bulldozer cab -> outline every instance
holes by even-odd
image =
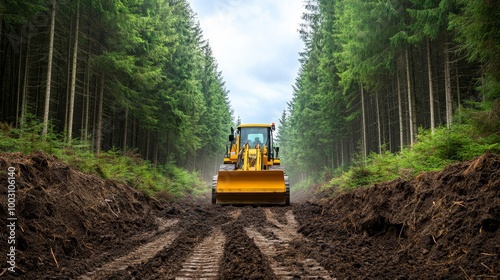
[[[238,131],[240,135],[240,146],[244,146],[247,142],[252,148],[256,147],[258,144],[265,145],[271,149],[271,143],[267,141],[270,139],[270,128],[264,127],[239,127]]]

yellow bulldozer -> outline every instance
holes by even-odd
[[[276,128],[274,124],[242,124],[237,127],[236,135],[233,127],[229,136],[230,145],[226,147],[226,152],[223,163],[219,169],[218,175],[213,177],[212,188],[212,204],[241,204],[264,205],[290,205],[290,189],[288,177],[280,164],[280,160],[278,156],[279,148],[273,146],[273,133]]]

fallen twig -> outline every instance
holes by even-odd
[[[55,255],[52,248],[50,246],[50,250],[54,261],[57,267],[58,269],[59,267],[59,265]]]
[[[472,278],[469,276],[468,275],[465,271],[460,265],[459,267],[465,275],[465,278],[468,280],[469,280]]]
[[[482,262],[481,261],[481,265],[482,265],[486,268],[492,273],[494,273],[494,270],[492,269]]]
[[[112,209],[109,203],[108,204],[108,199],[105,199],[106,204],[107,202],[108,207],[113,214],[117,217],[119,217]]]
[[[497,256],[497,254],[487,253],[480,253],[481,255],[488,256]]]

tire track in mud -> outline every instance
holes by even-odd
[[[219,264],[223,254],[224,246],[226,239],[219,226],[213,230],[211,234],[202,241],[194,250],[192,254],[182,266],[182,268],[175,279],[177,280],[200,279],[216,279],[218,274]]]
[[[257,230],[254,226],[246,227],[245,230],[246,234],[251,238],[260,250],[267,258],[270,266],[276,276],[281,279],[309,278],[316,279],[333,279],[330,272],[320,265],[316,260],[308,258],[295,253],[291,252],[289,242],[296,240],[302,240],[306,239],[297,231],[298,224],[291,210],[287,211],[284,216],[286,220],[286,224],[281,223],[275,218],[275,214],[269,209],[263,209],[267,221],[273,226],[265,226],[264,230],[272,234],[263,234]]]
[[[179,280],[196,279],[295,279],[299,278],[332,279],[331,274],[316,261],[293,249],[292,242],[302,242],[308,240],[298,232],[298,224],[290,208],[280,209],[254,207],[209,209],[201,207],[191,209],[177,220],[157,220],[159,231],[145,233],[149,238],[160,232],[165,232],[152,241],[139,247],[130,253],[105,264],[100,268],[79,277],[79,279],[127,279],[131,277],[138,279],[175,279]]]
[[[118,271],[123,271],[127,269],[127,267],[139,264],[153,257],[160,251],[171,244],[176,239],[179,234],[178,232],[165,232],[154,240],[139,247],[126,255],[117,258],[92,271],[78,277],[78,279],[84,280],[91,279],[107,279],[110,275],[115,273]],[[160,232],[178,223],[178,219],[166,220],[160,220],[159,218],[158,223]]]
[[[222,280],[245,279],[267,279],[271,280],[276,279],[272,269],[269,264],[269,262],[250,237],[245,233],[245,228],[251,226],[262,226],[265,222],[265,217],[261,209],[249,206],[240,207],[230,215],[235,219],[227,224],[220,226],[226,237],[226,242],[224,246],[224,251],[220,266],[218,279]]]
[[[223,232],[222,227],[233,222],[239,215],[241,211],[230,207],[219,207],[199,205],[194,205],[189,208],[184,208],[175,214],[179,220],[176,229],[179,233],[175,239],[167,246],[158,252],[155,256],[140,264],[132,267],[127,268],[127,272],[113,274],[113,279],[149,279],[218,279],[220,263],[224,250],[225,243],[227,243],[227,237]]]

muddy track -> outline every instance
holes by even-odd
[[[217,279],[219,265],[223,252],[225,240],[225,236],[221,232],[220,228],[215,228],[209,236],[204,239],[202,243],[198,244],[189,258],[182,264],[182,268],[175,279]]]
[[[290,242],[299,242],[306,239],[298,231],[298,224],[291,208],[241,207],[220,207],[206,206],[183,213],[186,218],[159,220],[161,226],[158,230],[161,234],[149,233],[154,236],[149,242],[138,247],[126,254],[111,260],[101,266],[78,277],[80,279],[129,279],[133,277],[140,279],[248,279],[332,279],[330,272],[320,265],[317,260],[307,257],[292,249]]]
[[[259,248],[266,256],[270,263],[275,275],[282,279],[312,278],[315,279],[331,279],[331,273],[324,268],[314,259],[307,258],[300,254],[290,250],[290,242],[294,240],[298,243],[306,239],[296,231],[298,225],[291,210],[288,210],[285,214],[286,223],[284,225],[275,218],[276,214],[272,213],[271,209],[264,209],[267,221],[271,223],[271,226],[266,225],[263,229],[274,234],[268,237],[260,233],[258,229],[253,227],[245,229],[248,236],[252,238]]]
[[[146,235],[152,236],[149,242],[135,248],[128,253],[112,259],[93,270],[80,275],[78,279],[224,279],[359,279],[364,277],[381,279],[389,275],[397,279],[420,279],[405,273],[405,269],[414,269],[411,265],[418,263],[411,259],[403,261],[404,266],[400,265],[403,250],[406,237],[401,234],[401,229],[395,231],[389,223],[383,231],[374,232],[381,225],[364,222],[366,228],[351,229],[323,215],[325,207],[313,204],[297,205],[286,207],[223,207],[208,205],[192,205],[180,207],[178,213],[159,219],[158,230],[141,234],[141,239]],[[423,270],[425,276],[438,275],[432,270]],[[319,232],[309,229],[312,224],[315,229],[323,227]],[[457,276],[455,270],[447,276]],[[487,257],[499,257],[495,253]]]
[[[153,239],[152,241],[141,246],[126,255],[119,257],[88,273],[79,277],[79,279],[85,280],[96,279],[107,279],[111,275],[123,270],[130,266],[135,266],[149,259],[165,247],[169,246],[172,241],[178,236],[178,232],[165,232],[158,237]],[[176,224],[179,220],[174,219],[170,220],[159,220],[159,232],[163,231]]]

